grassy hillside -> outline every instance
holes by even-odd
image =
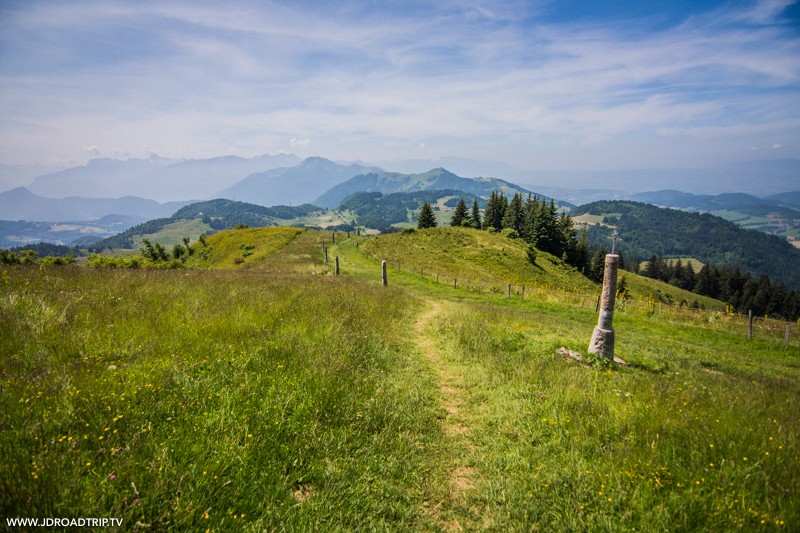
[[[467,228],[441,227],[407,233],[385,235],[367,240],[362,248],[375,259],[387,260],[390,267],[427,273],[429,277],[439,275],[441,283],[453,283],[454,277],[460,285],[473,289],[506,293],[509,282],[515,295],[521,293],[521,285],[525,284],[530,295],[535,290],[567,292],[593,300],[600,291],[600,286],[585,277],[559,259],[540,251],[535,266],[529,262],[526,252],[527,244],[518,239],[509,239],[500,235]],[[695,301],[707,309],[721,310],[725,306],[721,302],[694,294],[655,280],[623,271],[630,299],[647,300],[651,298],[661,302],[689,305]]]
[[[249,268],[263,261],[301,234],[305,230],[289,227],[274,227],[272,228],[250,228],[230,230],[205,237],[205,246],[200,241],[192,245],[193,254],[187,259],[186,267],[227,269]]]
[[[789,244],[785,239],[753,230],[745,230],[733,223],[716,216],[662,208],[636,202],[624,201],[602,201],[580,206],[574,211],[576,215],[586,214],[603,215],[607,224],[611,217],[622,238],[619,248],[622,254],[628,256],[638,256],[640,260],[646,260],[654,254],[664,257],[694,257],[703,262],[723,266],[738,267],[755,275],[767,274],[774,281],[779,281],[796,290],[800,290],[800,251]],[[611,228],[592,226],[589,231],[589,240],[598,245],[606,245],[611,232]]]
[[[225,231],[208,238],[208,267],[223,267],[247,243],[255,246],[243,269],[125,270],[11,266],[0,271],[0,455],[0,507],[5,517],[118,517],[126,530],[541,530],[792,530],[800,521],[800,343],[796,326],[787,349],[773,323],[757,324],[755,339],[748,340],[744,324],[718,311],[683,317],[656,305],[646,312],[624,306],[615,313],[618,355],[630,365],[612,368],[600,361],[574,362],[554,354],[561,345],[584,353],[597,318],[593,302],[536,292],[524,300],[439,282],[418,272],[390,270],[390,286],[381,288],[379,253],[392,251],[405,258],[435,258],[425,268],[452,266],[460,275],[500,279],[537,274],[519,260],[516,244],[495,234],[442,229],[365,239],[312,231],[282,234],[280,229]],[[584,290],[572,273],[548,260],[537,279],[552,286]],[[342,276],[333,276],[333,257],[339,256]],[[327,242],[331,263],[325,264],[320,245]],[[433,243],[447,245],[447,252],[434,253]]]

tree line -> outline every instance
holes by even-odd
[[[635,261],[630,266],[641,275],[666,282],[689,291],[723,301],[736,310],[743,312],[752,310],[755,315],[776,317],[794,321],[800,319],[800,294],[786,287],[783,283],[773,283],[767,275],[755,277],[748,273],[743,273],[739,268],[719,267],[709,264],[705,265],[697,273],[691,263],[684,264],[681,259],[669,260],[654,254],[641,269]]]
[[[529,193],[526,199],[522,193],[515,193],[510,200],[501,192],[495,191],[491,192],[483,215],[476,199],[469,210],[463,198],[458,202],[449,225],[457,227],[470,227],[495,232],[501,232],[509,238],[520,238],[529,244],[528,256],[535,264],[536,250],[544,251],[557,257],[591,278],[596,270],[585,230],[577,236],[572,219],[566,212],[559,212],[554,200],[547,201]],[[421,208],[418,223],[419,228],[436,226],[436,222],[431,205],[426,203]],[[601,279],[604,256],[600,260],[600,274],[592,279]]]
[[[631,201],[599,201],[576,208],[571,214],[591,213],[604,216],[604,225],[596,225],[589,228],[588,240],[597,245],[607,243],[612,230],[617,229],[624,239],[617,247],[631,263],[638,259],[643,260],[653,254],[663,257],[693,257],[705,263],[740,269],[753,275],[767,274],[773,280],[779,281],[800,292],[800,251],[782,238],[757,231],[745,229],[717,216],[663,208]]]

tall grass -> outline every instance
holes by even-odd
[[[125,518],[125,528],[141,527],[227,530],[239,523],[251,529],[312,528],[334,523],[342,527],[416,527],[427,519],[418,511],[429,468],[417,451],[436,437],[436,412],[430,387],[403,347],[400,329],[409,309],[409,299],[396,290],[375,291],[348,280],[244,271],[134,271],[12,268],[5,271],[0,309],[3,328],[0,337],[0,454],[0,499],[3,517],[106,516]]]
[[[499,530],[668,530],[795,529],[800,521],[800,394],[800,350],[765,339],[747,340],[743,331],[717,331],[714,324],[670,314],[669,310],[631,306],[616,313],[617,353],[630,364],[625,369],[566,361],[554,353],[561,346],[584,352],[597,319],[593,306],[543,289],[524,299],[453,288],[407,271],[390,271],[389,287],[380,287],[380,264],[373,259],[386,243],[420,258],[440,232],[453,243],[440,262],[503,280],[517,252],[507,247],[498,271],[489,257],[473,265],[457,244],[475,232],[441,229],[395,240],[339,238],[333,246],[328,232],[225,231],[208,242],[214,250],[231,252],[208,258],[203,268],[221,265],[254,244],[240,269],[120,270],[11,266],[0,273],[0,503],[3,517],[122,517],[124,529],[251,530],[436,530],[465,528]],[[335,278],[323,260],[321,242],[329,243],[329,258],[339,254],[343,275]],[[474,253],[504,254],[496,239]],[[567,269],[553,279],[569,282],[573,274]]]
[[[464,366],[471,409],[466,418],[473,428],[473,463],[482,476],[479,484],[461,510],[485,509],[493,526],[516,529],[577,530],[728,530],[741,528],[794,527],[800,522],[798,507],[800,484],[800,428],[798,423],[800,366],[797,350],[775,353],[774,344],[755,340],[743,352],[741,336],[659,324],[636,318],[623,319],[618,326],[618,353],[632,365],[627,368],[595,367],[568,362],[553,353],[562,344],[582,352],[589,336],[592,314],[546,304],[531,310],[472,304],[442,318],[434,326],[452,363]]]

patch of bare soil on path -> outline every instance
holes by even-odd
[[[475,487],[480,475],[467,461],[474,446],[469,438],[472,433],[466,413],[468,409],[465,381],[458,366],[446,361],[433,335],[428,326],[445,312],[443,304],[433,301],[426,301],[427,309],[419,315],[414,326],[414,340],[418,348],[428,361],[436,376],[442,403],[442,407],[446,414],[441,422],[443,432],[449,441],[451,471],[449,477],[449,498],[451,505],[466,501],[466,495]],[[443,520],[441,525],[447,530],[460,530],[468,524],[454,520]]]

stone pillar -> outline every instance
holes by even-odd
[[[614,330],[612,325],[615,302],[617,276],[620,256],[612,253],[605,256],[605,266],[600,310],[598,323],[594,330],[589,346],[588,353],[597,355],[612,360],[614,359]]]
[[[339,257],[337,254],[335,257],[335,274],[337,277],[340,273],[339,262]]]
[[[386,260],[382,261],[382,282],[383,286],[387,286],[388,285],[387,272],[387,265]]]

